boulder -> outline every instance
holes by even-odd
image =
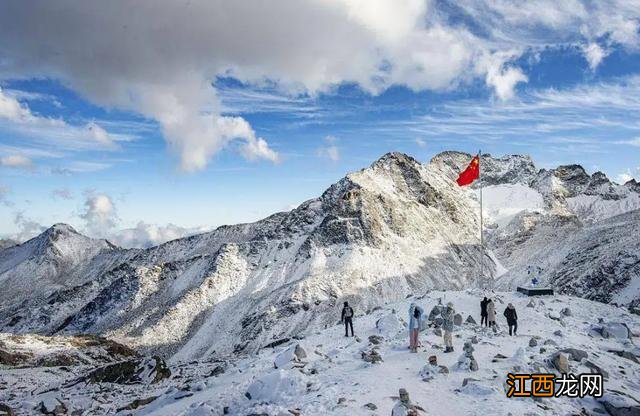
[[[377,406],[373,403],[368,403],[364,405],[364,407],[372,411],[373,411],[377,410]]]
[[[552,333],[556,336],[561,337],[563,336],[563,334],[561,330],[557,330]]]
[[[475,334],[472,338],[471,336],[471,343],[474,344],[478,344],[479,341],[477,336]]]
[[[462,315],[458,313],[454,315],[454,325],[459,326],[461,326],[463,321]]]
[[[536,347],[538,344],[537,340],[535,338],[531,338],[529,341],[529,347]]]
[[[469,324],[471,324],[476,325],[477,323],[473,317],[472,315],[468,315],[468,316],[465,322]]]
[[[561,373],[569,373],[569,363],[568,358],[566,354],[561,352],[557,352],[552,356],[550,362],[551,360],[552,365]]]
[[[441,315],[444,308],[442,305],[435,305],[430,312],[428,318],[429,321],[434,321],[436,318],[437,317]]]
[[[295,367],[300,367],[304,366],[303,358],[306,358],[306,353],[302,347],[298,343],[294,346],[290,346],[275,357],[274,364],[274,368],[279,369],[289,369]]]
[[[151,384],[156,383],[171,376],[171,372],[163,359],[157,356],[153,356],[116,363],[95,369],[85,376],[83,380],[88,383],[98,383],[105,382],[121,384],[136,384],[140,383],[147,384]]]
[[[566,348],[559,351],[565,353],[566,353],[572,361],[580,361],[584,358],[588,358],[588,354],[586,351],[574,348]]]
[[[38,404],[37,408],[42,414],[54,416],[65,415],[67,414],[68,410],[66,406],[59,398],[55,397],[49,397],[42,401]]]
[[[640,364],[640,359],[639,361],[636,355],[631,352],[623,350],[609,350],[608,352],[612,353],[620,357],[625,358],[634,362]]]
[[[380,318],[376,323],[376,328],[380,334],[386,337],[392,337],[396,335],[401,331],[405,329],[403,324],[400,321],[398,317],[395,313],[390,313]]]
[[[306,384],[297,371],[291,371],[278,369],[264,375],[250,384],[245,395],[250,400],[268,403],[278,403],[288,399],[294,399],[300,396],[306,392]]]
[[[529,300],[531,301],[525,306],[532,308],[536,307],[535,306],[535,304],[533,300]]]
[[[593,362],[588,360],[585,360],[583,364],[591,370],[593,371],[591,372],[602,374],[605,380],[609,378],[609,375],[607,371],[600,366]]]
[[[613,322],[609,322],[611,323],[606,323],[602,326],[601,333],[604,338],[629,339],[630,337],[630,332],[628,328],[625,324],[621,323]]]
[[[0,403],[0,415],[3,416],[15,416],[16,414],[14,410],[10,407],[7,405],[3,403]]]
[[[572,316],[572,312],[571,312],[570,308],[566,307],[562,309],[560,313],[561,313],[561,315],[569,317]]]
[[[606,391],[598,401],[602,404],[610,416],[633,416],[640,415],[640,403],[624,393],[617,391]]]

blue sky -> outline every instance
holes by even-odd
[[[123,9],[85,10],[74,2],[66,9],[48,5],[31,13],[12,3],[0,12],[15,25],[0,21],[0,101],[0,236],[25,239],[56,222],[66,222],[91,235],[109,237],[124,245],[145,245],[224,224],[253,221],[316,196],[347,173],[367,166],[387,151],[402,151],[424,161],[443,150],[531,155],[540,168],[579,162],[590,172],[601,170],[617,182],[640,176],[640,51],[637,8],[630,2],[615,2],[619,12],[611,14],[589,2],[574,2],[572,7],[545,2],[524,12],[506,1],[498,11],[478,2],[371,2],[358,6],[359,1],[337,0],[307,7],[283,2],[281,12],[327,20],[352,41],[291,23],[291,37],[271,37],[280,20],[243,9],[226,10],[228,18],[249,27],[245,39],[236,39],[235,26],[209,34],[220,44],[194,44],[189,30],[205,35],[215,23],[206,20],[156,33],[154,27],[136,27]],[[122,44],[119,33],[102,32],[76,20],[81,12],[95,13],[146,39],[139,45]],[[55,25],[24,34],[22,27],[52,21],[68,28],[68,37],[56,38]],[[195,5],[214,19],[221,12],[204,4]],[[161,23],[164,3],[160,1],[156,18]],[[522,18],[531,24],[523,30]]]

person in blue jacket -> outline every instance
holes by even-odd
[[[419,306],[412,302],[409,308],[409,324],[410,346],[410,351],[417,354],[418,343],[419,345],[419,339],[420,323],[423,318],[424,310]]]

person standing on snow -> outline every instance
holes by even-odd
[[[351,336],[354,336],[353,324],[352,319],[354,315],[354,311],[349,305],[347,301],[345,301],[342,311],[341,319],[341,323],[344,323],[345,327],[345,337],[349,337],[348,333],[349,327],[351,330]]]
[[[411,303],[409,310],[409,324],[410,346],[410,352],[416,353],[417,351],[419,340],[420,323],[423,317],[424,312],[422,308],[414,303]]]
[[[490,299],[489,298],[487,305],[487,316],[488,326],[491,327],[495,327],[496,323],[496,317],[495,306],[494,302]]]
[[[518,319],[516,309],[510,302],[504,312],[504,316],[506,317],[509,328],[509,335],[517,335],[517,321]]]
[[[487,305],[489,301],[485,296],[484,299],[480,302],[481,310],[481,326],[486,326],[487,324],[487,315],[488,317],[487,310]]]
[[[452,333],[454,325],[454,318],[455,312],[454,307],[452,302],[449,302],[446,307],[442,313],[443,323],[442,328],[444,331],[443,335],[445,346],[445,353],[453,352],[454,350],[452,340]]]

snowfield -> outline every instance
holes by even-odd
[[[408,389],[412,402],[423,408],[426,415],[476,415],[480,414],[547,415],[593,414],[606,414],[605,407],[620,402],[640,409],[637,398],[640,394],[640,349],[635,345],[640,335],[640,317],[619,308],[577,298],[564,296],[529,298],[510,292],[490,294],[496,301],[499,329],[497,333],[466,321],[470,315],[478,322],[481,291],[470,290],[459,292],[430,292],[422,296],[384,305],[366,314],[356,304],[355,337],[345,338],[342,325],[329,325],[327,329],[300,334],[299,338],[246,356],[170,363],[171,376],[156,384],[123,385],[110,383],[89,384],[73,382],[92,368],[84,366],[51,368],[5,369],[0,372],[0,401],[28,415],[42,401],[58,399],[71,411],[82,410],[83,414],[189,415],[221,415],[226,407],[228,414],[307,415],[390,415],[400,388]],[[559,373],[550,361],[554,353],[571,347],[583,352],[584,357],[569,356],[570,372],[577,374],[598,370],[606,375],[603,398],[506,398],[505,381],[508,372]],[[454,329],[454,353],[443,354],[442,339],[431,326],[421,332],[422,346],[416,355],[409,352],[406,326],[408,305],[414,301],[429,311],[439,302],[453,302],[464,323]],[[479,371],[457,368],[464,342],[476,337],[473,354],[478,363]],[[518,336],[508,337],[502,312],[509,301],[515,305],[519,316]],[[374,364],[363,361],[362,354],[376,348],[383,361]],[[446,366],[449,372],[442,374],[427,364],[430,355],[436,355],[438,364]],[[602,327],[615,328],[620,321],[625,332],[612,332],[606,339],[597,330]],[[155,398],[138,408],[118,411],[137,400]],[[623,358],[611,351],[628,351],[630,358]],[[304,350],[300,359],[295,355],[296,344]],[[424,382],[425,374],[432,378]]]

